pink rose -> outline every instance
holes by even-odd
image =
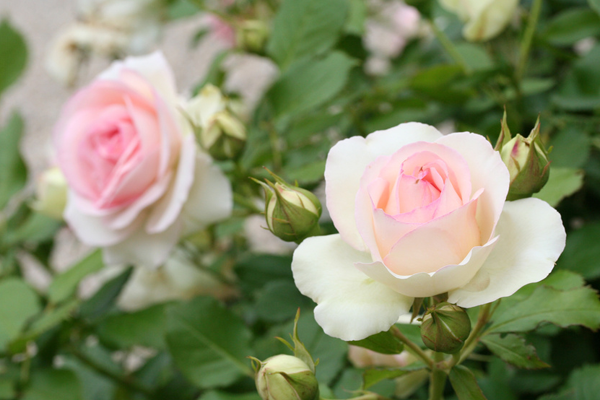
[[[347,340],[359,340],[387,329],[409,310],[415,297],[428,297],[447,292],[451,303],[464,307],[474,307],[510,295],[526,284],[541,280],[549,274],[564,247],[566,237],[560,215],[545,202],[534,198],[508,202],[509,173],[500,156],[482,136],[469,133],[455,133],[444,136],[433,127],[409,122],[385,131],[376,132],[365,138],[355,137],[338,142],[329,153],[325,172],[327,207],[339,234],[306,239],[295,252],[292,267],[296,283],[301,292],[316,301],[315,317],[327,334]]]
[[[129,263],[154,267],[162,264],[181,236],[229,215],[232,207],[232,196],[229,182],[218,168],[212,164],[210,157],[198,149],[191,128],[178,111],[178,100],[172,73],[161,52],[114,63],[93,82],[78,92],[64,107],[54,132],[54,141],[59,165],[65,176],[69,187],[68,202],[64,217],[81,241],[89,245],[103,248],[106,263]]]

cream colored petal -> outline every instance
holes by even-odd
[[[328,335],[345,340],[359,340],[388,329],[398,320],[399,316],[408,312],[412,304],[413,299],[399,294],[366,276],[353,265],[358,262],[370,262],[370,254],[357,251],[347,244],[337,234],[306,239],[295,251],[292,266],[295,282],[300,291],[318,304],[314,311],[316,320]]]
[[[387,130],[374,132],[366,138],[356,137],[340,141],[330,150],[327,160],[325,172],[327,204],[332,220],[345,241],[357,250],[364,251],[366,247],[358,231],[355,220],[355,199],[360,186],[360,180],[368,165],[380,156],[389,156],[405,145],[418,141],[432,142],[443,136],[433,127],[418,123],[406,123]]]
[[[511,202],[507,202],[495,232],[500,236],[497,245],[475,277],[467,284],[460,288],[449,293],[449,301],[464,307],[472,307],[494,301],[502,297],[510,296],[524,285],[542,280],[551,272],[565,245],[566,235],[559,213],[545,202],[534,198],[530,198]]]

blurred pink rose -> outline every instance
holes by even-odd
[[[54,132],[54,141],[58,162],[66,178],[69,187],[68,202],[64,217],[81,241],[89,245],[103,247],[105,262],[139,264],[155,267],[163,263],[181,235],[228,216],[232,207],[230,184],[219,169],[212,165],[210,157],[198,150],[191,129],[177,109],[178,100],[171,70],[161,53],[115,62],[92,83],[75,94],[64,107]]]
[[[530,198],[506,203],[509,184],[509,173],[500,156],[483,136],[469,133],[455,133],[444,136],[432,126],[409,122],[385,131],[375,132],[366,138],[355,137],[338,142],[329,153],[325,170],[327,207],[339,234],[306,239],[295,252],[292,267],[296,283],[300,291],[318,303],[314,316],[328,334],[347,340],[358,340],[387,329],[409,310],[415,297],[427,297],[448,292],[450,302],[465,307],[474,307],[512,294],[524,285],[541,280],[550,273],[565,244],[565,234],[560,215],[544,201]]]

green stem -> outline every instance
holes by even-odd
[[[407,338],[396,326],[392,326],[391,331],[392,334],[404,343],[410,353],[419,358],[432,370],[434,369],[434,362],[418,346]]]
[[[447,376],[446,372],[437,366],[444,360],[444,355],[441,353],[435,353],[434,358],[436,362],[432,371],[430,380],[429,395],[429,400],[443,400],[443,394]]]
[[[519,61],[516,72],[516,78],[520,83],[526,68],[530,50],[540,13],[541,12],[542,0],[534,0],[529,16],[527,26],[521,43]]]
[[[497,306],[496,305],[492,311],[492,302],[481,306],[476,324],[466,341],[464,346],[460,353],[460,357],[454,358],[451,363],[450,367],[462,363],[474,350],[478,343],[480,337],[480,333],[486,325],[495,310]]]
[[[472,73],[472,70],[460,53],[458,51],[453,43],[442,30],[439,29],[433,20],[428,20],[434,34],[442,46],[448,54],[454,61],[456,63],[462,67],[464,73],[468,75]]]

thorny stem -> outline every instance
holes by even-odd
[[[419,358],[432,370],[434,369],[434,362],[418,346],[407,338],[396,326],[392,326],[391,333],[396,337],[403,342],[408,349],[407,350],[414,355]]]

